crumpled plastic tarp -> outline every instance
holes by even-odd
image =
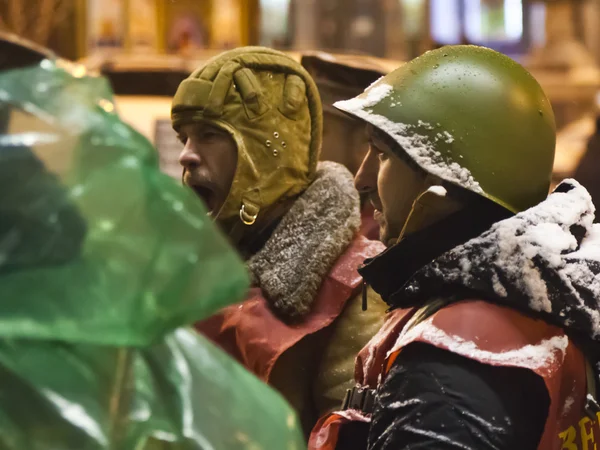
[[[13,450],[87,449],[275,449],[290,450],[304,447],[296,416],[280,396],[186,326],[242,299],[248,283],[245,267],[207,217],[204,208],[194,195],[158,169],[157,153],[143,137],[121,121],[116,113],[110,88],[105,79],[87,75],[81,67],[47,59],[38,66],[0,73],[0,448]]]

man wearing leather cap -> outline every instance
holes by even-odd
[[[358,355],[355,387],[340,410],[320,420],[312,433],[309,448],[323,450],[424,448],[447,449],[559,449],[596,448],[600,408],[595,398],[600,334],[600,229],[592,226],[595,208],[587,191],[574,180],[566,180],[548,197],[556,136],[554,117],[550,103],[536,80],[516,62],[494,50],[473,46],[451,46],[428,52],[384,77],[355,99],[336,103],[337,108],[367,123],[371,146],[354,183],[373,203],[387,249],[359,270],[366,282],[380,294],[391,310],[382,329]]]
[[[381,251],[382,246],[359,235],[360,220],[359,199],[349,171],[341,165],[330,162],[318,163],[322,136],[322,115],[320,98],[313,80],[300,64],[284,54],[266,48],[250,47],[226,52],[207,62],[180,85],[173,102],[172,113],[173,125],[185,146],[180,156],[184,182],[207,204],[211,214],[246,260],[253,286],[245,303],[226,309],[211,319],[198,324],[198,329],[213,339],[261,379],[277,388],[298,411],[307,429],[311,428],[319,414],[336,408],[353,381],[353,361],[356,354],[382,323],[384,304],[370,292],[363,300],[360,294],[362,280],[355,270],[363,260]],[[370,307],[366,313],[358,314],[364,301]]]
[[[302,56],[301,63],[314,79],[320,94],[323,105],[323,149],[321,153],[321,160],[325,160],[339,162],[348,168],[352,174],[356,174],[368,150],[369,145],[364,124],[359,120],[343,113],[333,106],[335,102],[359,95],[370,85],[388,72],[384,62],[373,57],[348,55],[334,55],[322,52],[309,52]],[[379,227],[373,216],[373,208],[365,195],[361,195],[361,233],[370,239],[379,239]]]
[[[13,35],[0,33],[0,184],[0,289],[2,293],[0,335],[0,414],[0,447],[4,450],[158,449],[167,450],[286,448],[300,450],[304,444],[296,417],[284,400],[205,339],[188,329],[190,324],[243,297],[249,281],[245,269],[232,248],[204,215],[204,210],[191,193],[160,172],[152,145],[105,107],[113,98],[106,79],[81,74],[81,68]]]

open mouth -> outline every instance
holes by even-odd
[[[383,216],[381,211],[377,209],[375,209],[373,213],[373,217],[376,222],[381,223]]]
[[[379,201],[374,201],[373,197],[372,199],[371,197],[370,202],[371,204],[375,211],[376,211],[379,213],[381,213],[382,209],[382,207]]]
[[[208,187],[200,185],[193,185],[195,186],[190,186],[194,191],[199,198],[203,201],[209,212],[213,212],[216,205],[216,196],[214,191]]]

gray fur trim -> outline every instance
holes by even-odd
[[[254,285],[259,286],[277,314],[289,318],[296,318],[306,315],[310,309],[323,280],[338,258],[348,246],[358,231],[361,222],[359,196],[354,187],[351,173],[342,165],[330,162],[321,162],[318,167],[316,179],[298,199],[284,217],[262,249],[249,260],[247,264]]]

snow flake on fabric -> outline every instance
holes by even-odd
[[[573,391],[565,400],[561,416],[563,417],[567,415],[571,410],[573,406],[575,399],[575,394]]]
[[[399,409],[404,408],[408,406],[411,406],[423,404],[423,400],[418,398],[414,398],[404,401],[398,401],[390,403],[388,406],[389,409]]]
[[[593,224],[593,225],[586,238],[581,244],[580,249],[569,256],[575,259],[584,259],[596,261],[600,262],[600,224]]]
[[[569,341],[566,335],[557,336],[542,341],[536,345],[528,345],[502,352],[493,352],[479,348],[476,342],[466,340],[458,336],[449,334],[434,325],[432,316],[430,318],[420,323],[401,334],[390,353],[394,352],[412,342],[422,339],[427,342],[456,354],[478,361],[494,365],[511,366],[527,368],[534,370],[544,367],[551,367],[563,361]]]

